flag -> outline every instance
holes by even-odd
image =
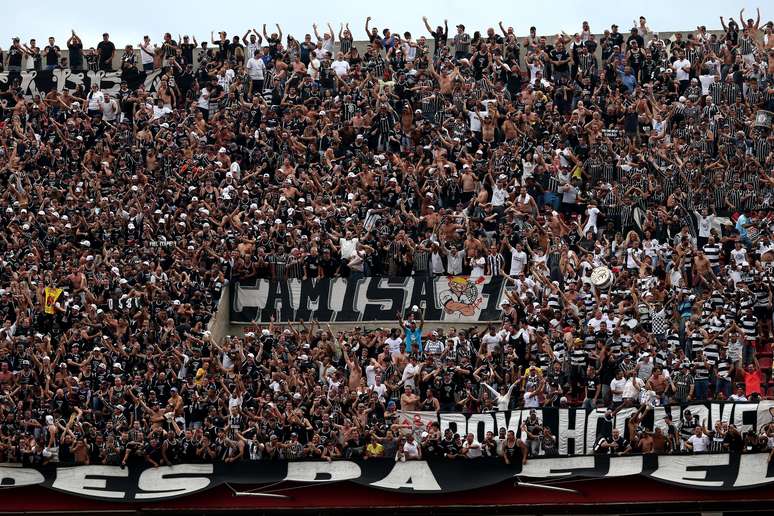
[[[55,313],[54,306],[59,297],[64,289],[53,287],[45,287],[45,300],[44,313],[53,315]]]

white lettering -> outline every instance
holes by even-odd
[[[447,428],[451,428],[452,432],[463,434],[467,427],[467,421],[465,415],[460,413],[441,413],[439,416],[439,424],[441,433],[443,434]]]
[[[495,422],[496,426],[495,431],[495,436],[498,436],[500,428],[506,428],[506,432],[513,429],[515,435],[519,435],[521,423],[521,411],[510,411],[508,412],[499,412],[495,413]],[[508,419],[506,422],[506,416]]]
[[[610,461],[609,470],[605,476],[609,477],[626,476],[639,474],[642,472],[643,458],[642,456],[623,456],[621,457],[611,457]]]
[[[592,469],[596,466],[594,456],[575,456],[562,458],[533,460],[529,461],[523,468],[519,475],[534,478],[559,477],[573,475],[573,470],[580,469]]]
[[[730,421],[734,407],[734,404],[730,403],[726,403],[722,404],[718,403],[711,403],[710,410],[711,418],[707,425],[707,429],[711,430],[714,428],[714,424],[718,421]]]
[[[82,466],[57,469],[56,478],[51,488],[76,494],[88,496],[114,499],[118,498],[122,498],[126,495],[124,491],[118,491],[106,490],[107,482],[105,478],[89,478],[95,477],[127,478],[129,474],[128,469],[122,469],[116,466],[88,465],[90,466]]]
[[[355,479],[360,477],[361,473],[360,466],[354,462],[346,461],[339,461],[335,462],[288,462],[288,471],[285,480],[299,482],[332,482]]]
[[[569,428],[570,413],[569,409],[559,409],[558,442],[558,446],[559,454],[564,455],[568,453],[568,442],[569,438],[574,438],[574,449],[575,454],[584,454],[585,436],[585,419],[581,411],[575,411],[575,425],[573,429]]]
[[[768,476],[768,453],[756,453],[754,454],[744,454],[740,456],[740,462],[736,480],[733,487],[745,487],[762,485],[774,482],[774,478]]]
[[[5,467],[0,467],[0,481],[3,485],[3,487],[17,487],[40,484],[44,482],[45,480],[42,474],[37,470],[25,468]]]
[[[727,466],[729,463],[729,454],[724,454],[720,455],[707,454],[703,455],[677,456],[658,456],[658,467],[651,475],[652,477],[687,485],[694,485],[706,487],[719,487],[723,485],[723,481],[712,481],[706,480],[708,471],[704,468],[714,466]],[[701,469],[689,471],[688,467],[700,467]]]
[[[409,489],[415,491],[441,491],[441,488],[426,461],[408,461],[406,462],[396,462],[394,467],[386,477],[379,481],[371,484],[371,486],[388,489]]]
[[[690,410],[692,417],[698,417],[698,423],[707,425],[710,417],[710,412],[706,405],[700,404],[702,405],[697,404],[695,405],[690,405],[683,408],[683,415],[686,410]],[[680,408],[676,407],[673,407],[673,416],[675,419],[675,421],[680,421],[681,415],[674,412]]]
[[[473,433],[474,439],[478,442],[483,441],[487,432],[490,431],[497,435],[494,419],[492,414],[474,414],[467,420],[467,433]]]
[[[210,478],[204,476],[169,478],[173,475],[208,475],[213,473],[213,464],[182,464],[178,465],[146,469],[141,474],[138,483],[139,489],[147,492],[137,493],[136,499],[158,499],[172,497],[195,492],[207,488],[211,482]]]

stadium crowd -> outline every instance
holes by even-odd
[[[599,454],[774,450],[774,426],[743,434],[726,421],[711,428],[688,412],[652,432],[640,424],[654,405],[714,399],[745,401],[774,396],[771,380],[774,148],[770,112],[774,111],[774,28],[739,12],[739,20],[720,18],[724,32],[655,33],[642,16],[625,34],[614,25],[597,38],[586,21],[575,34],[517,37],[512,27],[472,31],[463,24],[433,26],[425,17],[426,35],[366,27],[317,28],[300,40],[276,28],[210,36],[210,42],[165,34],[160,46],[148,39],[119,53],[107,32],[96,48],[87,49],[74,30],[62,49],[51,36],[44,50],[17,37],[1,57],[9,78],[0,95],[0,221],[5,228],[0,239],[0,460],[39,464],[170,464],[195,461],[361,457],[417,458],[502,456],[507,462],[556,453],[556,438],[535,413],[517,435],[503,431],[482,441],[399,419],[400,410],[479,412],[522,407],[608,407],[607,420],[623,408],[638,408],[623,434],[610,428],[599,437]],[[362,277],[448,275],[501,276],[509,286],[501,321],[480,329],[433,329],[415,308],[384,330],[337,329],[315,321],[278,324],[217,342],[206,328],[230,279]],[[119,92],[53,90],[28,99],[18,93],[20,72],[31,69],[114,70],[123,78]],[[592,282],[592,272],[604,266],[613,278],[603,289]],[[147,92],[142,77],[161,68],[159,83]],[[353,40],[365,30],[369,41],[362,55]]]

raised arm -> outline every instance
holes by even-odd
[[[432,34],[434,34],[432,29],[428,21],[428,18],[425,16],[423,16],[422,19],[427,30]]]

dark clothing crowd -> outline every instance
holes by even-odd
[[[0,460],[39,464],[169,465],[182,462],[355,457],[423,458],[500,456],[507,462],[556,453],[556,438],[535,413],[517,433],[493,432],[484,441],[404,420],[400,411],[467,412],[549,407],[609,408],[608,417],[632,407],[628,427],[599,437],[598,454],[771,450],[774,428],[741,434],[729,421],[710,425],[685,413],[651,430],[639,424],[655,406],[712,400],[749,401],[771,398],[774,168],[774,28],[740,13],[738,20],[721,18],[722,30],[654,33],[643,16],[625,34],[615,25],[596,36],[586,21],[576,34],[517,36],[509,26],[476,31],[423,21],[428,33],[416,35],[386,28],[315,27],[301,39],[267,27],[240,35],[212,34],[209,42],[168,34],[117,50],[109,35],[88,50],[74,30],[62,49],[52,36],[44,49],[15,40],[0,55],[8,80],[0,86],[0,386]],[[481,328],[435,328],[415,306],[381,330],[328,326],[325,321],[274,322],[237,338],[212,335],[212,318],[229,281],[441,276],[500,277],[506,284],[501,320]],[[119,72],[121,87],[107,92],[97,83],[24,96],[19,86],[23,72],[62,69]]]

